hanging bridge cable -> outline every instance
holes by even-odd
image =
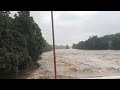
[[[57,79],[56,70],[56,58],[55,47],[55,43],[54,30],[54,24],[53,15],[53,11],[51,11],[51,17],[52,27],[52,31],[53,43],[53,50],[54,62],[54,71],[55,79]]]

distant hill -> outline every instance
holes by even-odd
[[[65,49],[65,46],[61,45],[56,45],[56,47],[55,45],[56,49]]]

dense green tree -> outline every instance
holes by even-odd
[[[28,51],[26,47],[27,47],[27,43],[24,36],[18,32],[17,32],[13,30],[4,30],[0,29],[0,73],[4,73],[9,72],[10,74],[10,72],[14,73],[18,73],[19,70],[24,69],[32,65],[32,61],[30,56],[29,55]]]
[[[0,28],[3,29],[10,29],[12,26],[12,18],[9,16],[10,12],[8,11],[0,11]]]
[[[118,37],[117,37],[113,39],[112,44],[112,49],[119,50],[120,50],[120,38]]]
[[[104,37],[99,37],[95,36],[89,37],[89,39],[85,41],[82,41],[77,44],[75,48],[77,49],[81,49],[96,50],[101,50],[114,49],[119,50],[120,48],[120,44],[119,46],[120,42],[120,33],[115,33],[117,34],[108,35],[102,36]],[[73,45],[75,46],[74,43]]]
[[[66,47],[66,49],[70,49],[68,45],[66,45],[65,49]]]
[[[43,51],[47,51],[50,46],[44,39],[42,36],[41,30],[37,24],[37,23],[34,22],[33,17],[30,16],[30,12],[28,11],[18,11],[18,14],[16,14],[15,13],[14,18],[10,17],[10,12],[8,11],[0,11],[0,78],[3,76],[10,76],[10,74],[14,74],[17,75],[19,71],[24,70],[22,69],[27,69],[27,68],[35,66],[37,64],[38,58],[42,53]],[[47,50],[43,50],[43,48],[45,49]],[[49,50],[51,50],[50,48]]]
[[[38,58],[40,54],[42,54],[43,47],[44,41],[43,37],[42,36],[41,30],[38,25],[34,22],[33,17],[30,16],[30,12],[28,11],[19,11],[17,16],[16,14],[15,17],[15,22],[14,20],[15,30],[16,30],[18,31],[25,36],[27,43],[28,50],[29,54],[32,58],[32,60],[36,63]]]
[[[43,52],[50,51],[52,50],[52,45],[49,45],[46,40],[44,40],[45,44],[44,45]]]
[[[74,43],[72,46],[73,49],[77,49],[77,44]]]

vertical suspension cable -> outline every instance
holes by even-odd
[[[52,27],[52,31],[53,43],[53,50],[54,62],[54,71],[55,79],[57,79],[56,70],[56,60],[55,47],[55,43],[54,30],[54,24],[53,15],[53,11],[51,11],[51,17]]]

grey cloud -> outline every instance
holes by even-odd
[[[72,44],[74,42],[79,42],[79,41],[87,39],[90,36],[95,35],[102,36],[107,34],[111,34],[115,33],[120,32],[120,12],[97,12],[97,13],[93,15],[89,15],[84,17],[84,16],[82,17],[75,15],[74,16],[77,16],[77,20],[76,17],[75,17],[75,21],[73,20],[74,18],[73,15],[69,14],[68,14],[65,13],[63,14],[62,14],[58,21],[56,19],[56,29],[57,30],[61,31],[58,33],[56,32],[56,38],[57,43],[59,43],[63,41],[67,43]],[[58,22],[61,22],[62,24],[57,23]],[[64,38],[62,37],[64,34]],[[65,16],[63,15],[65,14],[66,14],[66,15]],[[89,18],[86,17],[90,16],[89,17]],[[68,16],[67,18],[67,14]],[[71,18],[72,16],[73,18]],[[73,13],[74,15],[74,12]],[[68,19],[65,19],[66,18]],[[82,18],[84,19],[81,19]]]
[[[55,36],[56,44],[59,45],[65,45],[67,44],[72,45],[73,43],[77,43],[82,40],[85,40],[89,38],[89,36],[95,35],[102,36],[108,34],[112,34],[120,32],[120,11],[98,11],[94,12],[88,11],[90,12],[83,11],[85,12],[77,11],[69,11],[71,12],[65,11],[54,11],[54,16],[55,32]],[[37,11],[35,12],[31,11],[31,16],[33,16],[33,17],[40,27],[42,31],[43,36],[51,45],[52,43],[52,35],[51,24],[51,20],[50,11]]]

